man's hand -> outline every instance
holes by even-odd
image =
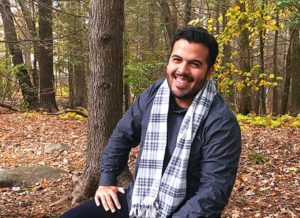
[[[106,212],[110,210],[113,214],[116,211],[115,206],[119,209],[121,209],[121,205],[118,198],[117,193],[120,192],[124,194],[125,194],[125,190],[121,187],[113,186],[99,186],[95,194],[95,196],[94,198],[97,206],[100,206],[101,202]]]

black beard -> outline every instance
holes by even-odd
[[[205,86],[206,80],[203,80],[202,82],[201,80],[200,89],[195,92],[191,91],[193,92],[187,93],[181,96],[177,96],[173,91],[173,90],[170,89],[170,95],[178,99],[182,99],[181,100],[194,98],[201,89]]]

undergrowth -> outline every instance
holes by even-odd
[[[236,116],[242,129],[243,130],[247,130],[251,128],[253,126],[259,126],[267,128],[289,127],[300,127],[300,114],[297,115],[299,116],[294,117],[289,115],[275,116],[268,115],[266,116],[258,116],[251,114],[247,115],[237,114]]]

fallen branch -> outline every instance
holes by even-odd
[[[19,112],[17,111],[20,111],[16,108],[10,105],[4,103],[0,103],[0,107],[3,107],[13,111]]]
[[[60,115],[65,113],[72,112],[82,116],[86,118],[88,118],[88,115],[81,111],[73,109],[65,109],[67,110],[63,110],[56,113],[47,113],[50,115]]]

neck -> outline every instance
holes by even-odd
[[[189,107],[191,104],[193,100],[193,98],[184,99],[180,99],[175,97],[175,101],[178,106],[185,109],[189,108]]]

